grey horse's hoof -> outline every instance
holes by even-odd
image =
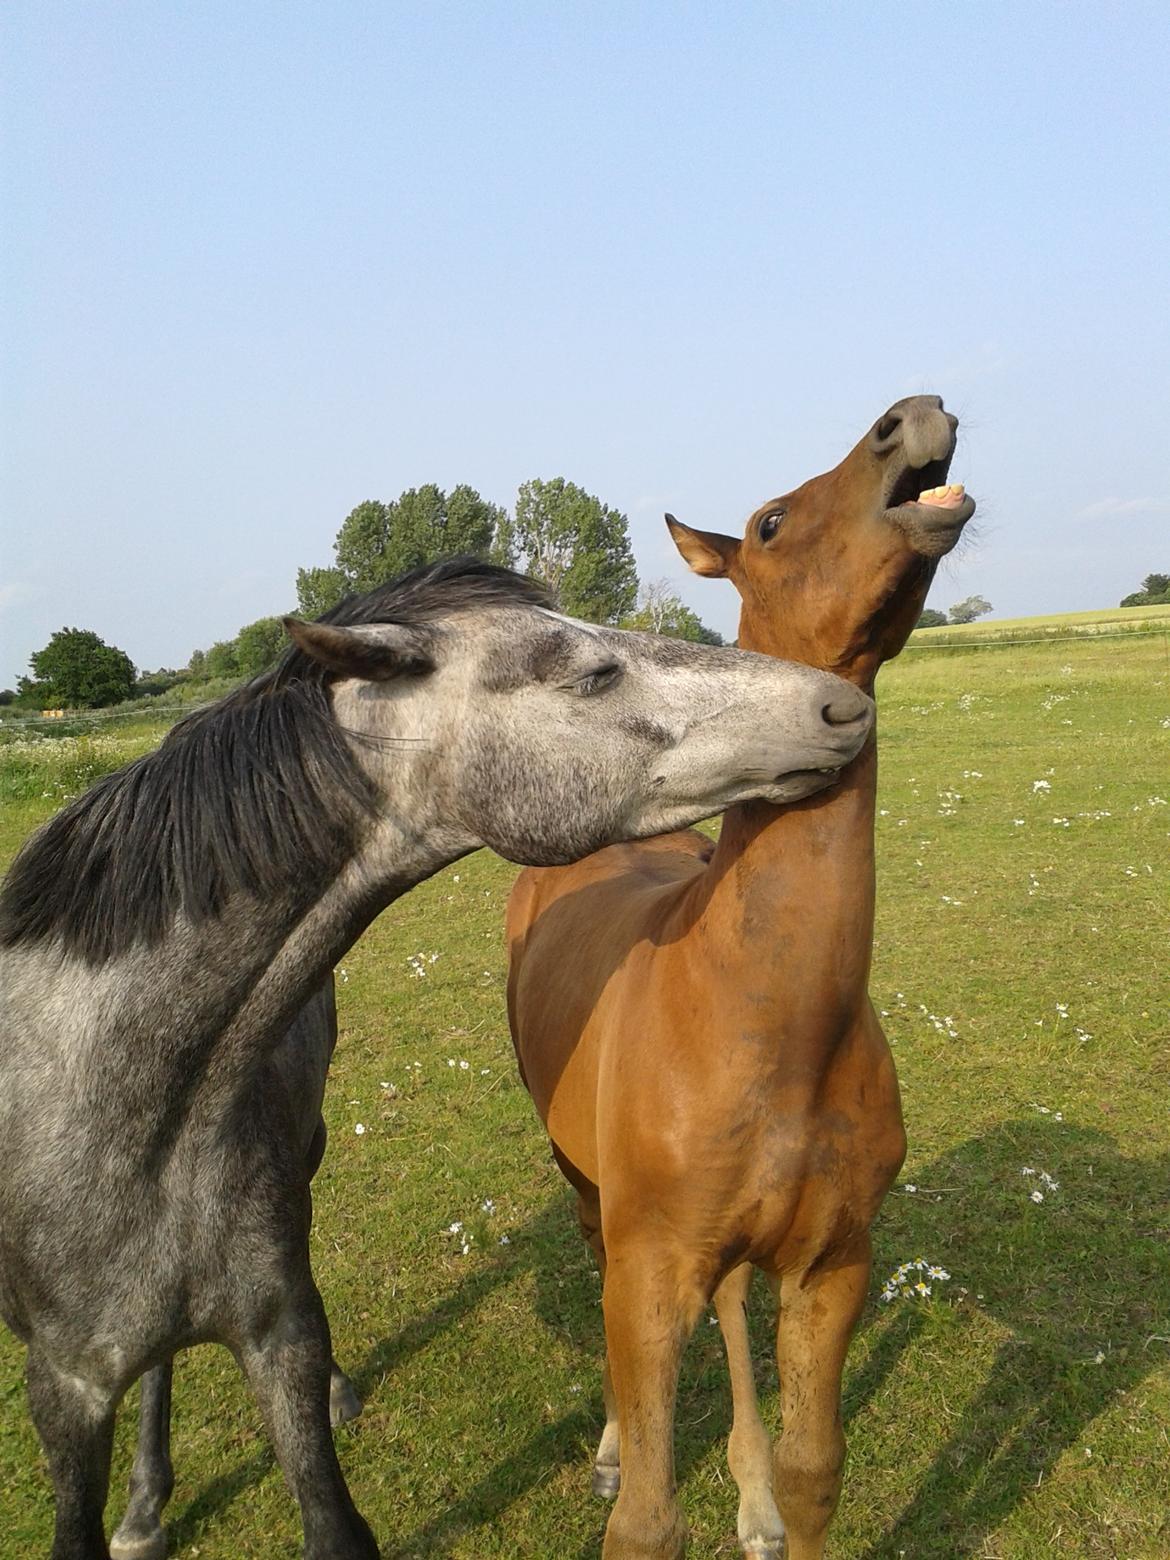
[[[146,1534],[123,1533],[120,1528],[111,1538],[109,1548],[112,1560],[163,1560],[169,1550],[165,1530],[160,1526]]]
[[[347,1377],[338,1372],[331,1383],[330,1394],[330,1424],[335,1428],[358,1417],[362,1412],[363,1404],[352,1384]]]
[[[592,1473],[592,1492],[603,1499],[615,1500],[620,1490],[620,1468],[616,1465],[595,1464]]]
[[[786,1552],[786,1545],[784,1541],[777,1543],[765,1543],[761,1545],[744,1545],[743,1552],[746,1560],[784,1560]]]

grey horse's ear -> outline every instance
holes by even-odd
[[[680,522],[668,512],[665,518],[676,547],[693,572],[708,577],[728,577],[741,545],[738,539],[717,533],[696,530]]]
[[[387,681],[400,676],[421,675],[433,670],[435,665],[429,635],[422,629],[391,623],[382,623],[350,628],[286,617],[282,620],[286,632],[298,649],[337,675],[373,681]]]

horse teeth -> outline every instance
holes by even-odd
[[[963,497],[965,489],[962,483],[948,485],[940,485],[924,491],[919,495],[919,502],[939,504],[954,504]]]

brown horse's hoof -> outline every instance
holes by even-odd
[[[615,1465],[594,1464],[592,1475],[592,1491],[595,1495],[607,1500],[615,1500],[620,1490],[620,1468]]]

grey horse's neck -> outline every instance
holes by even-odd
[[[447,849],[383,823],[359,853],[345,864],[323,894],[302,913],[284,916],[283,923],[267,927],[266,948],[253,962],[257,979],[224,1025],[208,1074],[217,1094],[235,1095],[257,1061],[278,1041],[306,1000],[377,915],[393,901],[464,853],[464,847]]]
[[[308,899],[295,882],[266,900],[237,893],[215,918],[192,923],[180,916],[159,945],[140,944],[98,968],[42,942],[4,952],[4,995],[16,1007],[11,1033],[23,1033],[33,1055],[57,1068],[67,1094],[73,1078],[85,1084],[75,1103],[91,1129],[134,1140],[146,1156],[165,1155],[190,1123],[218,1121],[251,1098],[250,1083],[301,1007],[373,918],[395,899],[465,851],[466,845],[425,839],[382,820],[316,898]],[[69,1000],[63,1011],[51,996],[68,988]]]

